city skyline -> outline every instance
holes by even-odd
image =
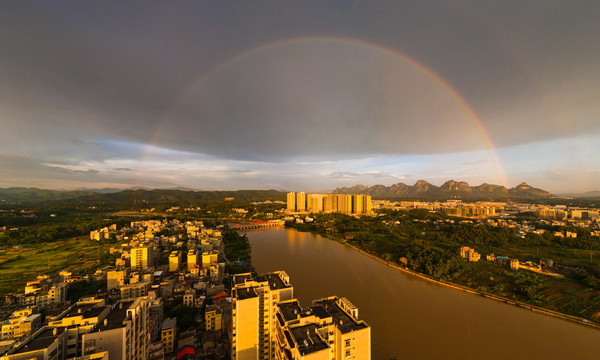
[[[267,189],[320,192],[345,186],[408,183],[422,179],[438,186],[451,179],[475,185],[489,183],[513,187],[522,182],[558,194],[599,190],[600,172],[600,107],[597,103],[600,23],[595,3],[548,1],[485,3],[395,3],[330,0],[287,4],[270,2],[260,4],[225,2],[123,4],[119,2],[14,2],[0,5],[0,110],[0,187],[23,186],[55,189],[148,187],[153,188],[183,187],[204,190]]]

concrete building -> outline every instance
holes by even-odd
[[[306,211],[306,194],[302,192],[298,193],[296,193],[296,210],[297,212],[301,212]]]
[[[205,329],[208,331],[219,331],[222,329],[223,313],[222,309],[217,305],[207,305],[205,312]]]
[[[364,195],[360,194],[358,194],[352,196],[353,205],[352,208],[352,213],[357,214],[363,214],[364,212],[364,205],[365,200]]]
[[[296,210],[296,194],[292,192],[291,193],[287,193],[287,211],[290,212],[295,212]]]
[[[41,325],[41,315],[37,311],[37,307],[28,307],[18,310],[16,310],[12,313],[10,318],[3,323],[1,329],[1,339],[4,340],[14,339],[33,334]]]
[[[99,352],[106,351],[110,354],[110,360],[128,360],[137,359],[144,360],[148,359],[149,336],[148,331],[149,303],[146,297],[141,297],[131,301],[121,301],[114,306],[106,318],[90,332],[81,335],[81,341],[83,345],[83,355],[87,355]]]
[[[370,328],[364,321],[358,320],[358,309],[345,298],[329,297],[313,301],[312,307],[302,309],[296,299],[278,303],[276,330],[281,336],[276,337],[276,346],[275,359],[292,359],[296,360],[313,359],[371,359],[371,337]]]
[[[139,270],[143,270],[149,267],[154,265],[154,249],[149,247],[136,247],[131,249],[131,270],[135,271]]]
[[[148,296],[148,290],[150,287],[151,283],[147,281],[142,281],[144,282],[140,282],[123,286],[120,289],[121,299],[125,300],[130,299],[134,299],[139,297]]]
[[[107,272],[107,290],[110,290],[124,286],[127,280],[127,272],[124,270],[113,270]]]
[[[161,339],[163,347],[165,353],[172,353],[176,349],[176,345],[175,345],[177,337],[177,318],[166,318],[163,323],[162,328],[161,335]]]
[[[189,272],[191,272],[193,267],[193,266],[198,264],[199,257],[198,256],[198,251],[195,249],[190,249],[187,254],[187,268]]]
[[[315,213],[323,212],[328,213],[336,212],[348,214],[372,214],[371,196],[363,194],[350,195],[346,194],[318,194],[288,193],[288,212],[294,212],[307,211]]]
[[[186,291],[183,297],[183,305],[189,307],[194,307],[196,295],[196,291],[195,289],[191,289]]]
[[[460,253],[461,257],[466,259],[471,262],[477,262],[481,259],[481,254],[477,252],[473,249],[469,247],[461,247],[460,249]]]
[[[293,288],[289,282],[289,277],[285,272],[279,271],[254,278],[249,274],[239,274],[234,277],[234,287],[232,291],[232,359],[240,360],[251,359],[271,359],[274,353],[274,329],[276,320],[275,316],[276,304],[280,301],[293,299]]]
[[[202,268],[206,268],[210,267],[210,265],[219,263],[218,262],[218,256],[219,252],[217,251],[211,251],[207,252],[203,252],[202,255]]]
[[[232,338],[232,360],[257,359],[328,359],[371,359],[371,336],[370,327],[363,321],[358,320],[358,309],[345,298],[330,297],[313,301],[312,307],[301,309],[297,300],[293,298],[293,289],[285,272],[276,272],[254,278],[249,274],[241,274],[234,277],[234,286],[232,290],[233,324],[231,332]]]
[[[324,194],[308,194],[307,197],[307,210],[310,212],[315,213],[319,213],[324,211]]]
[[[169,260],[169,271],[172,272],[178,272],[180,268],[182,261],[182,255],[180,251],[174,251],[170,253]]]

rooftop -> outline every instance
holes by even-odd
[[[236,288],[237,295],[237,299],[242,300],[257,297],[257,295],[255,289],[251,287],[246,287],[248,288]]]
[[[114,309],[112,309],[103,322],[99,323],[94,331],[106,331],[114,329],[123,327],[124,325],[123,323],[126,319],[128,315],[127,310],[132,303],[133,302],[122,302],[117,305]]]
[[[312,313],[321,319],[324,319],[332,316],[324,307],[320,305],[318,305],[310,307]]]
[[[256,279],[257,282],[268,282],[269,286],[270,286],[271,290],[276,290],[291,287],[291,285],[287,284],[285,284],[278,274],[271,273],[266,275],[258,276]]]
[[[242,274],[234,275],[234,284],[244,284],[246,280],[248,280],[252,278],[250,274],[249,273],[247,274]]]
[[[316,302],[316,305],[320,305],[333,317],[333,321],[338,328],[342,333],[345,333],[362,329],[369,327],[363,322],[358,322],[352,318],[344,311],[340,308],[335,299],[324,299]]]
[[[162,331],[164,331],[170,329],[175,329],[177,325],[176,324],[176,318],[166,318],[163,323],[162,326]]]
[[[38,350],[44,349],[48,347],[65,331],[66,327],[58,327],[56,328],[46,328],[38,334],[31,340],[23,346],[14,352],[14,354],[25,353]]]
[[[294,302],[279,303],[278,306],[281,313],[283,317],[283,320],[286,322],[297,319],[298,315],[302,311],[297,300],[292,301]]]
[[[292,335],[298,345],[298,350],[302,356],[326,349],[330,347],[316,334],[316,325],[310,324],[311,325],[301,326],[290,329]]]

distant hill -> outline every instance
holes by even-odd
[[[170,189],[133,189],[127,190],[105,189],[94,190],[90,189],[69,191],[49,190],[33,188],[7,188],[0,190],[0,201],[5,201],[27,203],[55,201],[69,201],[87,204],[122,204],[126,203],[171,204],[186,204],[210,201],[222,201],[226,198],[232,198],[243,201],[262,201],[266,200],[277,201],[286,201],[286,193],[274,190],[248,190],[226,191],[197,191]]]
[[[69,199],[94,194],[96,193],[91,190],[81,190],[65,191],[41,189],[36,188],[14,187],[9,188],[0,188],[0,201],[15,202],[23,202],[21,203],[43,201],[60,200]]]
[[[136,204],[146,206],[168,205],[175,206],[196,206],[208,202],[214,202],[223,201],[227,198],[232,198],[237,201],[284,201],[286,198],[286,193],[274,190],[249,190],[227,191],[189,191],[165,189],[156,189],[152,190],[139,189],[135,190],[127,190],[111,193],[89,194],[79,197],[61,200],[47,205],[54,206],[70,206],[79,205],[90,206],[117,207],[134,205]],[[48,202],[40,202],[36,205],[44,205]]]
[[[433,185],[423,180],[419,180],[413,186],[402,183],[395,184],[388,187],[381,185],[375,185],[370,187],[362,185],[357,185],[349,188],[345,187],[336,189],[332,193],[345,194],[352,194],[363,193],[371,195],[374,199],[415,199],[432,200],[436,199],[489,200],[526,199],[532,199],[547,198],[551,196],[549,192],[536,188],[530,186],[524,182],[513,188],[508,189],[503,186],[484,183],[478,186],[471,186],[467,183],[450,180],[439,186]]]
[[[600,198],[600,191],[587,191],[589,192],[578,193],[562,194],[557,195],[560,196],[575,198]]]

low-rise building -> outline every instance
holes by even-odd
[[[223,314],[223,310],[217,305],[208,305],[205,310],[205,330],[210,331],[220,331],[222,328]]]
[[[176,348],[175,344],[177,337],[177,318],[168,318],[163,321],[161,335],[161,339],[165,353],[172,353]]]
[[[481,254],[480,254],[473,249],[469,247],[461,247],[460,250],[460,256],[464,258],[471,262],[476,262],[480,260],[481,256]]]

